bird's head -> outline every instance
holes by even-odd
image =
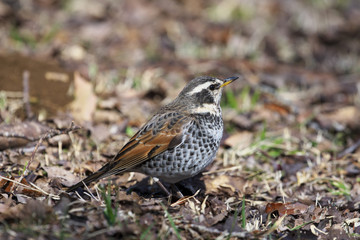
[[[220,111],[220,103],[223,87],[238,79],[238,77],[231,77],[224,80],[212,77],[204,76],[193,79],[190,81],[180,93],[178,97],[175,101],[182,105],[186,104],[186,108],[192,112],[204,113],[208,112],[213,113]]]

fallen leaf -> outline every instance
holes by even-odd
[[[241,191],[243,186],[244,186],[244,182],[242,178],[225,175],[223,174],[224,175],[219,175],[215,177],[206,176],[204,179],[205,184],[206,188],[206,194],[214,193],[218,193],[220,189],[221,190],[227,192],[228,192],[232,195],[237,191]]]
[[[272,102],[268,103],[266,103],[264,104],[264,108],[265,108],[274,112],[280,113],[279,114],[284,116],[289,114],[290,112],[290,107],[283,104]]]
[[[359,122],[358,120],[360,117],[360,112],[358,108],[354,106],[345,106],[347,107],[340,108],[328,113],[322,113],[317,116],[318,121],[324,126],[328,128],[333,127],[340,130],[344,128],[345,127],[350,127],[354,128],[359,126]]]
[[[44,125],[34,121],[30,122],[26,121],[16,124],[4,124],[0,125],[0,151],[5,149],[19,147],[24,146],[30,142],[37,140],[40,136],[42,134],[46,133],[50,128]]]
[[[12,180],[19,181],[13,177],[9,177],[10,181],[4,178],[0,178],[0,187],[1,191],[6,193],[10,193],[15,190],[16,190],[15,194],[22,194],[31,197],[36,197],[43,196],[43,193],[35,189],[29,184],[25,178],[22,178],[20,183],[29,187],[29,188],[17,184],[10,180]],[[14,184],[19,185],[15,188]]]
[[[224,144],[227,146],[232,148],[235,147],[239,149],[243,149],[247,147],[252,143],[253,139],[253,133],[252,133],[248,131],[241,131],[243,132],[239,132],[232,135],[226,139],[225,138]]]
[[[47,172],[48,178],[52,179],[57,178],[59,178],[62,184],[68,187],[71,186],[80,180],[80,179],[70,172],[61,167],[56,166],[53,166],[49,167],[43,167],[43,169]]]
[[[306,212],[309,206],[298,202],[294,202],[296,203],[268,203],[265,209],[265,212],[268,214],[274,212],[274,211],[278,211],[280,217],[284,215],[297,215],[302,214]]]
[[[91,83],[89,82],[84,78],[77,72],[75,72],[74,75],[74,92],[75,98],[73,102],[71,104],[71,108],[73,116],[75,119],[81,122],[85,121],[89,121],[91,120],[96,108],[96,104],[97,98],[93,91],[93,87]]]

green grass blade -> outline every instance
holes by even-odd
[[[165,214],[169,221],[170,225],[173,229],[178,240],[181,240],[182,239],[178,229],[171,216],[163,204],[161,204],[161,205],[165,212]]]
[[[242,220],[242,228],[245,229],[246,225],[246,218],[245,203],[245,196],[243,197],[242,206],[242,210],[241,214]]]

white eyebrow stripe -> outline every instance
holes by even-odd
[[[193,94],[201,92],[202,90],[207,88],[213,83],[211,82],[206,82],[197,86],[188,93],[189,95],[193,95]]]
[[[197,86],[191,91],[187,94],[192,95],[193,95],[193,94],[201,92],[202,90],[207,88],[211,85],[215,83],[213,82],[208,81],[208,82],[203,83]],[[218,80],[217,78],[216,80]],[[220,79],[219,81],[221,81]]]

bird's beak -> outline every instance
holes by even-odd
[[[229,84],[239,78],[240,77],[229,77],[229,78],[222,80],[225,82],[219,87],[221,88]]]

